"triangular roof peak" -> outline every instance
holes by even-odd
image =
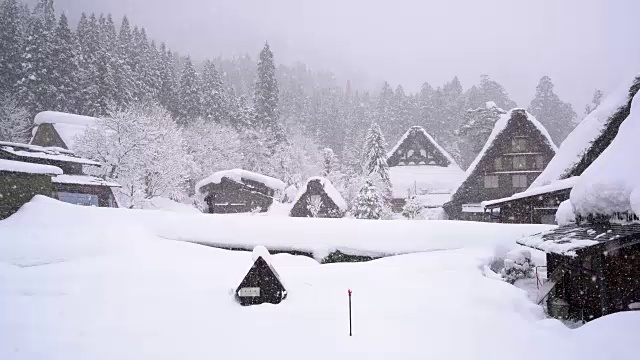
[[[387,162],[390,167],[401,165],[417,165],[458,166],[454,159],[444,148],[440,146],[430,134],[422,126],[412,126],[405,133],[388,154],[388,158]]]

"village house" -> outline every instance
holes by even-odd
[[[35,126],[33,130],[33,136],[29,144],[47,147],[51,147],[71,150],[75,150],[75,141],[85,132],[87,128],[95,124],[99,120],[96,118],[73,114],[50,111],[45,111],[35,115],[34,122]]]
[[[636,78],[629,84],[625,84],[606,98],[597,108],[584,118],[581,122],[564,141],[551,161],[540,175],[525,192],[515,194],[511,196],[482,202],[485,209],[490,215],[493,221],[509,223],[533,223],[556,224],[555,215],[560,203],[568,199],[573,185],[582,173],[599,155],[603,150],[607,148],[617,133],[622,121],[629,115],[632,99],[640,87],[640,78]]]
[[[557,214],[561,226],[555,229],[518,240],[519,244],[547,252],[547,281],[543,286],[538,298],[540,302],[548,296],[548,307],[551,314],[557,317],[588,321],[614,312],[640,310],[640,221],[638,217],[640,210],[640,160],[629,155],[637,146],[637,135],[640,131],[640,96],[636,95],[629,115],[619,128],[619,132],[606,150],[586,169],[575,183],[569,199],[561,204]]]
[[[60,169],[61,173],[51,178],[52,190],[45,194],[61,201],[81,205],[103,207],[118,207],[112,188],[121,187],[116,183],[107,181],[84,173],[83,166],[100,167],[100,163],[76,156],[73,151],[56,147],[43,147],[35,145],[6,142],[0,142],[0,159],[24,163],[46,165]]]
[[[503,116],[497,121],[487,142],[467,171],[465,179],[455,191],[450,202],[443,206],[450,219],[481,221],[491,221],[491,217],[486,213],[481,203],[488,200],[505,198],[524,190],[537,178],[555,154],[557,149],[544,126],[531,115],[523,109],[513,109]]]
[[[465,173],[458,165],[450,154],[443,148],[421,126],[412,126],[403,136],[389,153],[387,161],[392,188],[392,207],[395,212],[401,212],[406,199],[415,196],[425,208],[438,208],[451,199],[452,192],[460,183],[464,179]]]
[[[285,188],[285,184],[280,180],[267,176],[249,171],[240,169],[219,171],[215,173],[197,183],[195,189],[196,193],[204,196],[204,200],[207,205],[207,212],[221,214],[243,213],[255,211],[262,212],[266,212],[272,204],[274,199],[279,199],[283,196]]]
[[[321,177],[311,177],[301,188],[301,190],[294,200],[294,204],[290,212],[290,217],[309,217],[332,218],[339,218],[343,217],[347,210],[347,204],[340,194],[328,179]]]
[[[37,164],[9,160],[0,158],[0,219],[6,218],[13,214],[23,205],[29,201],[36,195],[41,195],[50,196],[55,191],[50,177],[62,174],[62,169],[53,166]]]

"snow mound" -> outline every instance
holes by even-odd
[[[196,214],[202,213],[196,207],[186,204],[178,202],[168,198],[162,197],[157,197],[145,200],[141,204],[139,208],[149,210],[159,210],[177,213]]]
[[[629,89],[634,81],[632,80],[624,84],[608,95],[596,109],[586,116],[561,144],[556,154],[538,178],[531,184],[530,189],[551,183],[551,182],[562,178],[565,173],[580,161],[585,152],[589,149],[593,141],[602,133],[609,118],[616,113],[619,108],[627,104],[629,97]]]
[[[555,216],[557,224],[561,226],[565,225],[569,225],[575,222],[575,215],[573,206],[570,199],[564,201],[560,204]]]
[[[87,126],[94,125],[98,120],[98,118],[74,114],[51,111],[45,111],[37,114],[34,119],[34,124],[38,125],[46,123],[51,124],[55,124],[62,123],[67,124]]]
[[[243,178],[261,183],[275,190],[279,194],[283,194],[285,189],[285,183],[278,179],[257,173],[241,169],[234,169],[232,170],[225,170],[217,172],[198,182],[195,187],[196,193],[200,193],[200,189],[205,186],[213,183],[218,185],[222,180],[223,177],[240,183]]]
[[[630,114],[622,123],[617,135],[611,143],[591,165],[585,170],[571,192],[571,201],[575,208],[577,214],[585,216],[590,214],[611,215],[624,212],[634,212],[631,203],[631,194],[640,184],[640,156],[634,156],[637,146],[637,136],[640,132],[640,95],[636,94],[632,101]]]
[[[271,262],[271,255],[265,246],[257,246],[253,249],[252,254],[252,259],[255,263],[259,257],[262,257],[269,265]]]
[[[59,168],[54,166],[37,164],[23,162],[3,159],[0,159],[0,171],[26,173],[37,174],[60,175],[64,172]]]
[[[496,108],[497,106],[497,104],[493,101],[489,101],[485,103],[485,107],[488,109]]]

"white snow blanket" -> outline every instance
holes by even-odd
[[[366,263],[321,265],[309,258],[283,254],[271,256],[271,262],[287,285],[289,296],[282,304],[241,307],[231,295],[253,263],[251,252],[234,252],[156,238],[136,211],[120,210],[100,211],[70,206],[50,206],[37,199],[13,217],[0,222],[0,359],[22,360],[205,359],[356,359],[443,359],[512,360],[515,353],[520,360],[556,359],[571,360],[635,359],[637,355],[636,337],[640,330],[640,312],[627,312],[605,317],[573,331],[555,320],[545,319],[542,308],[533,304],[523,290],[483,275],[482,267],[494,258],[493,248],[481,245],[486,228],[468,227],[467,244],[477,244],[470,248],[399,256]],[[353,337],[348,337],[348,289],[353,290]],[[303,232],[278,229],[280,238],[298,239]],[[167,219],[164,212],[145,211],[159,222]],[[50,212],[53,218],[35,217],[41,212]],[[428,242],[434,234],[423,233],[423,242]],[[385,242],[394,243],[402,237],[388,237]],[[361,222],[393,225],[389,221]],[[357,221],[337,220],[351,225]],[[326,226],[334,223],[314,220]]]
[[[57,167],[48,165],[35,164],[17,161],[8,160],[4,159],[0,159],[0,171],[25,173],[38,174],[59,175],[63,173],[61,169]]]
[[[85,175],[59,175],[52,178],[52,183],[65,184],[71,184],[93,186],[121,187],[121,185],[117,183],[108,181],[103,179],[91,176]]]
[[[602,153],[583,173],[571,192],[571,202],[577,214],[585,216],[591,214],[611,215],[618,212],[634,212],[640,215],[640,202],[637,202],[637,193],[640,189],[640,158],[637,154],[638,134],[640,134],[640,95],[637,94],[633,99],[629,116],[622,123],[616,137]],[[635,191],[636,195],[632,196]]]
[[[75,140],[86,131],[87,127],[95,125],[99,119],[92,117],[85,116],[74,114],[51,111],[46,111],[36,114],[34,121],[36,127],[33,131],[34,135],[38,125],[46,123],[52,125],[60,136],[69,149],[74,150]]]
[[[196,193],[200,193],[200,189],[205,186],[213,183],[218,184],[221,182],[224,177],[237,182],[241,182],[242,177],[253,181],[259,182],[273,189],[280,194],[283,194],[285,189],[285,183],[278,179],[257,173],[241,169],[233,169],[231,170],[225,170],[216,172],[197,183],[195,189]]]
[[[544,170],[536,180],[531,184],[530,189],[548,184],[553,181],[560,179],[567,171],[579,162],[586,151],[590,148],[591,144],[602,132],[609,118],[621,107],[627,104],[629,96],[629,90],[633,80],[624,84],[607,96],[598,107],[583,119],[580,123],[567,137],[562,143],[555,155]]]
[[[433,207],[441,206],[450,200],[452,191],[457,188],[465,177],[465,172],[454,162],[447,167],[429,165],[421,165],[397,166],[389,168],[389,173],[392,185],[392,196],[399,199],[406,198],[411,195],[418,195],[419,200],[426,206]]]

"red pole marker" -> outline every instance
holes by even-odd
[[[352,336],[352,311],[351,300],[352,292],[349,288],[348,292],[349,300],[349,325],[350,331],[349,335]]]

